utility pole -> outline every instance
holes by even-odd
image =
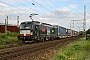
[[[70,20],[73,21],[73,29],[74,27],[74,21],[83,21],[81,20]]]
[[[19,27],[19,16],[17,16],[17,27]]]
[[[84,36],[86,37],[86,6],[84,4],[84,14],[83,25]]]
[[[7,19],[5,19],[5,33],[7,33]]]
[[[7,17],[7,26],[8,24],[8,15]]]
[[[74,21],[83,21],[81,20],[70,20],[73,21],[73,29],[74,27]],[[79,31],[80,31],[80,30],[79,29]],[[72,35],[72,32],[71,33]]]

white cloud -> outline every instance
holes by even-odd
[[[90,19],[87,19],[86,22],[89,23],[90,23]]]
[[[78,11],[74,12],[77,14],[73,14],[72,12],[68,12],[72,9],[76,9],[77,5],[69,5],[66,7],[60,8],[53,10],[55,11],[49,12],[45,12],[44,14],[40,14],[37,16],[33,16],[33,18],[36,22],[37,21],[53,24],[56,25],[60,25],[66,27],[66,28],[70,28],[70,24],[71,20],[76,19],[74,20],[83,19],[83,14],[80,13],[82,12],[76,12]],[[20,8],[11,7],[7,5],[1,3],[0,6],[0,22],[3,23],[4,23],[4,21],[6,18],[6,16],[9,16],[9,23],[12,24],[16,24],[17,22],[17,16],[21,17],[19,19],[21,24],[22,21],[29,21],[27,20],[31,21],[30,17],[29,19],[30,12],[32,12],[32,10],[30,8],[26,7],[18,7]],[[40,8],[36,8],[32,7],[38,11],[38,10],[42,11],[41,10]],[[90,14],[88,13],[87,15],[88,19],[90,19],[90,16],[89,18]],[[86,22],[89,22],[88,25],[90,22],[89,20]],[[6,2],[8,1],[4,0],[2,0]],[[9,1],[13,2],[14,1],[8,0]],[[24,10],[26,11],[23,11]],[[26,12],[27,11],[29,12]],[[75,24],[76,26],[76,23]]]
[[[90,2],[90,0],[81,0],[85,3],[86,2]]]
[[[0,3],[0,7],[9,7],[7,5]]]
[[[65,2],[72,1],[74,0],[56,0],[59,2]]]
[[[61,8],[55,9],[63,12],[67,12],[72,9],[76,9],[77,5],[69,5],[69,6]]]
[[[11,3],[16,3],[15,0],[4,0],[0,2]],[[25,2],[25,0],[18,0],[20,2]],[[16,0],[16,1],[17,1],[17,0]]]
[[[76,5],[69,5],[69,8],[74,8],[74,9],[78,6]]]

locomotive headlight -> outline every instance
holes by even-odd
[[[33,35],[33,32],[31,32],[31,35]]]

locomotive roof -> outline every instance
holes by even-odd
[[[52,25],[51,24],[43,23],[42,24],[42,25],[52,27]]]
[[[23,22],[20,24],[27,23],[32,23],[28,21],[25,22]]]
[[[22,22],[21,24],[28,23],[29,24],[30,23],[31,24],[32,23],[36,25],[40,25],[41,23],[37,21],[24,21],[26,22]]]
[[[53,25],[54,27],[58,27],[65,28],[65,27],[57,25]]]
[[[25,21],[27,22],[22,22],[21,24],[25,23],[29,23],[27,24],[32,23],[36,25],[41,25],[51,27],[55,27],[53,25],[45,23],[42,23],[38,21]]]

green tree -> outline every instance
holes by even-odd
[[[83,31],[81,31],[80,30],[79,35],[83,35]]]
[[[86,32],[86,34],[90,34],[90,27]]]

